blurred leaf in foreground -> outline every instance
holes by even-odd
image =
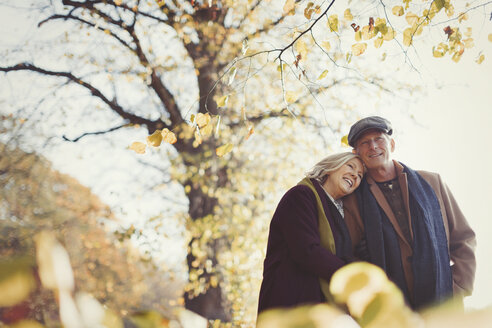
[[[490,327],[492,322],[492,306],[479,310],[463,312],[461,301],[454,301],[452,300],[437,307],[432,307],[420,313],[425,323],[425,326],[431,328],[459,328],[466,327],[483,328]]]
[[[382,269],[372,264],[365,262],[357,262],[343,267],[333,275],[330,285],[330,290],[333,295],[336,302],[346,306],[353,318],[357,320],[362,327],[415,327],[421,325],[421,319],[406,306],[401,292],[394,283],[389,280]]]
[[[35,236],[36,246],[36,251],[40,277],[44,286],[50,289],[54,289],[72,291],[74,288],[74,278],[68,254],[64,247],[58,242],[53,234],[47,231],[44,231]]]
[[[35,282],[29,260],[26,258],[21,258],[13,260],[0,262],[0,307],[9,307],[18,304],[28,297],[30,293],[35,286]]]
[[[139,328],[164,328],[169,327],[169,320],[162,317],[158,312],[154,311],[142,311],[131,316],[130,318],[133,323]]]
[[[290,310],[279,310],[281,309],[270,310],[263,312],[258,316],[257,328],[329,328],[333,327],[340,328],[345,328],[360,327],[352,318],[337,308],[326,304],[319,304],[312,306],[303,306]]]
[[[33,320],[23,320],[11,326],[7,326],[10,328],[41,328],[46,327],[41,324]]]

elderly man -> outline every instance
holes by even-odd
[[[383,268],[389,277],[402,291],[408,304],[415,309],[443,301],[453,296],[460,299],[472,293],[476,264],[474,250],[476,243],[475,236],[449,189],[438,174],[424,171],[415,171],[401,163],[392,159],[392,154],[395,148],[391,123],[386,119],[376,116],[362,118],[351,127],[348,137],[348,142],[362,159],[367,169],[367,173],[358,190],[344,200],[345,218],[355,248],[364,250],[362,258]]]

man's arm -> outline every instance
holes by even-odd
[[[475,248],[476,246],[476,239],[475,234],[469,225],[465,217],[448,187],[442,180],[440,176],[438,176],[440,186],[441,198],[443,202],[445,214],[449,231],[449,241],[448,239],[450,258],[453,263],[452,269],[453,279],[453,287],[455,295],[460,294],[467,296],[472,294],[476,268]]]

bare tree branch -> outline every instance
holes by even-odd
[[[78,84],[90,91],[92,95],[98,98],[102,101],[113,111],[121,117],[134,124],[139,124],[147,126],[149,132],[153,132],[153,130],[165,127],[169,128],[169,126],[160,120],[152,121],[125,111],[116,101],[111,101],[98,89],[89,83],[75,76],[69,72],[60,72],[47,70],[28,63],[20,63],[16,65],[8,67],[0,67],[0,71],[6,72],[19,71],[31,71],[50,76],[55,76],[67,78],[71,82]]]
[[[104,32],[108,31],[109,33],[108,34],[114,38],[126,47],[132,51],[134,51],[134,49],[125,41],[113,32],[102,27],[90,22],[73,15],[70,14],[66,15],[61,15],[57,14],[49,17],[38,23],[38,27],[42,26],[45,23],[52,20],[59,19],[67,20],[70,19],[78,21],[89,26],[97,29]]]
[[[257,0],[247,12],[249,13],[245,15],[244,16],[239,22],[238,27],[241,27],[246,20],[251,16],[257,7],[261,4],[263,0]]]
[[[84,8],[94,12],[107,22],[121,29],[129,34],[133,40],[136,48],[133,48],[126,42],[116,35],[114,32],[110,31],[109,35],[117,40],[134,53],[135,53],[142,65],[147,68],[151,67],[151,87],[156,93],[170,116],[170,119],[173,125],[177,125],[183,121],[181,114],[173,95],[166,87],[161,80],[157,72],[151,66],[149,61],[146,56],[139,39],[136,33],[133,25],[128,26],[121,20],[115,20],[109,15],[96,8],[95,5],[100,3],[111,4],[117,7],[117,5],[112,1],[92,1],[78,2],[70,0],[63,0],[63,4],[67,6],[71,6],[79,8]],[[70,14],[68,15],[54,15],[43,21],[38,25],[40,25],[52,19],[73,19],[98,29],[105,31],[104,27],[99,27],[92,23]],[[130,10],[127,6],[126,8]]]
[[[112,132],[127,126],[129,126],[130,125],[126,123],[109,129],[108,130],[93,132],[87,132],[73,139],[70,139],[64,135],[62,137],[65,141],[76,142],[80,140],[82,138],[89,135],[100,135]]]
[[[151,83],[150,85],[156,93],[158,97],[164,105],[166,110],[169,114],[172,125],[176,125],[184,121],[175,99],[171,92],[167,88],[163,83],[155,69],[150,64],[141,46],[140,41],[133,27],[128,27],[127,31],[130,33],[136,46],[135,52],[140,61],[143,66],[151,69]]]
[[[331,2],[322,14],[317,18],[314,21],[310,26],[310,27],[305,30],[298,35],[292,42],[285,47],[281,49],[276,49],[280,51],[280,52],[277,58],[280,59],[284,51],[285,51],[291,47],[304,35],[312,30],[312,29],[318,22],[322,17],[324,17],[331,8],[335,1],[336,0],[332,0]]]
[[[485,7],[484,8],[490,4],[492,4],[492,1],[488,1],[488,2],[482,4],[469,8],[456,17],[445,21],[435,23],[430,26],[435,26],[448,23],[452,21],[458,20],[461,16],[469,12],[470,11],[477,9],[481,7]],[[491,13],[490,20],[492,20],[492,11]]]

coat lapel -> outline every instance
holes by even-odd
[[[410,242],[405,238],[403,233],[394,213],[393,212],[383,193],[380,189],[376,182],[369,176],[367,176],[367,181],[370,187],[370,189],[376,200],[378,204],[382,209],[392,224],[399,238],[411,248]],[[402,173],[403,168],[399,165],[395,165],[400,185],[402,190],[403,198],[406,209],[408,220],[410,217],[409,200],[406,175]],[[409,223],[410,231],[413,238],[413,235],[410,222]]]
[[[408,222],[408,226],[410,231],[410,235],[413,241],[413,230],[411,220],[411,215],[410,208],[408,184],[407,175],[404,171],[403,173],[403,168],[397,161],[395,165],[396,166],[398,177],[399,182],[402,193],[403,200],[405,207],[406,214]]]

